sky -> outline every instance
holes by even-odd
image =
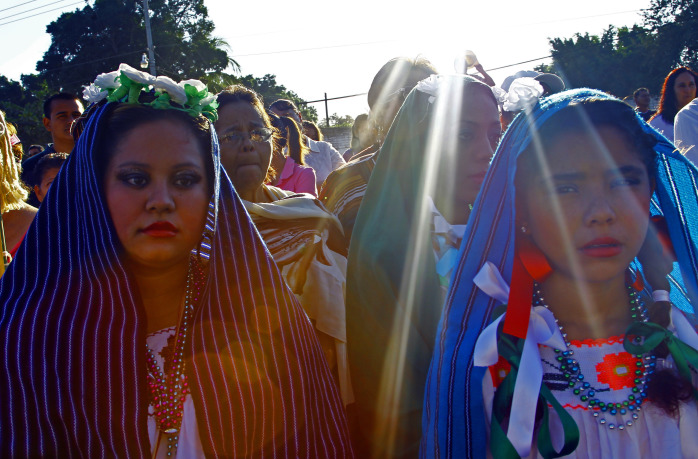
[[[422,56],[430,60],[440,73],[454,73],[454,59],[466,49],[473,50],[486,70],[509,66],[489,73],[498,84],[517,71],[531,69],[541,63],[550,63],[551,59],[538,59],[550,55],[549,38],[570,38],[576,33],[600,34],[612,24],[617,27],[642,23],[641,10],[650,6],[650,0],[587,0],[580,2],[553,0],[501,0],[479,1],[429,0],[416,3],[379,0],[357,0],[342,2],[322,0],[247,2],[234,2],[230,0],[204,0],[210,16],[216,26],[214,34],[229,44],[229,52],[240,65],[242,74],[260,77],[268,73],[276,75],[276,81],[308,101],[366,93],[375,74],[385,62],[396,56]],[[50,36],[45,31],[47,25],[63,13],[84,7],[85,1],[65,0],[0,0],[0,74],[16,80],[23,74],[35,72],[35,65],[50,45]],[[365,95],[329,101],[329,114],[356,116],[369,110]],[[321,119],[325,112],[324,101],[314,104]],[[139,62],[127,62],[136,68]],[[511,65],[536,59],[532,62]]]

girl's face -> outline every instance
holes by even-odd
[[[202,237],[209,201],[209,184],[201,149],[192,132],[180,123],[169,121],[155,121],[138,126],[127,133],[119,142],[106,168],[104,187],[108,208],[118,236],[130,261],[140,266],[154,268],[166,268],[178,263],[188,263],[189,254]]]
[[[529,230],[525,233],[542,250],[556,273],[577,280],[589,282],[604,282],[623,276],[629,264],[639,252],[647,234],[651,193],[651,185],[646,167],[635,150],[620,131],[613,127],[602,126],[590,133],[576,131],[560,135],[545,152],[547,170],[535,170],[522,185],[523,201],[519,209],[518,227],[524,226]]]
[[[676,79],[674,83],[674,90],[677,102],[678,110],[682,108],[696,97],[696,83],[692,74],[688,72],[682,72]]]

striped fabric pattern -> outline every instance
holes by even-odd
[[[0,430],[0,456],[9,457],[147,457],[150,453],[147,426],[148,391],[146,382],[145,317],[134,280],[121,258],[121,248],[109,215],[95,166],[96,148],[103,119],[116,104],[105,104],[88,122],[73,153],[57,177],[8,272],[0,280]],[[195,314],[187,354],[187,375],[194,400],[201,441],[208,457],[347,457],[352,455],[341,401],[310,323],[285,283],[225,173],[221,173],[216,132],[211,135],[216,175],[211,222],[215,227],[210,249],[209,274],[202,301]]]
[[[359,208],[365,194],[367,185],[377,160],[377,151],[369,154],[364,154],[358,159],[354,159],[346,165],[332,172],[327,178],[322,187],[319,198],[328,210],[337,216],[341,223],[345,234],[346,247],[348,248]]]
[[[487,436],[482,395],[482,379],[486,369],[473,367],[472,357],[474,345],[480,333],[489,323],[495,301],[475,286],[471,280],[487,260],[494,263],[508,283],[511,279],[515,237],[514,180],[518,156],[531,142],[528,123],[533,123],[532,129],[539,127],[553,114],[572,103],[592,98],[616,100],[604,93],[588,89],[578,89],[554,95],[543,100],[528,117],[518,116],[510,126],[496,153],[473,210],[460,250],[450,289],[440,321],[428,379],[423,420],[423,434],[420,457],[469,458],[485,458],[487,449]],[[698,170],[677,151],[671,143],[638,118],[644,130],[657,138],[658,172],[652,212],[665,216],[674,247],[679,259],[672,281],[672,301],[687,312],[693,313],[698,300],[698,286],[696,279],[698,264],[698,197],[696,185]]]

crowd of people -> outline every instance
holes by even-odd
[[[43,123],[54,141],[45,148],[32,144],[25,154],[11,120],[0,117],[0,230],[4,263],[0,270],[0,453],[8,457],[405,457],[501,458],[532,457],[695,457],[698,452],[698,320],[698,168],[697,73],[685,66],[667,74],[655,111],[646,87],[632,93],[633,105],[593,88],[568,88],[558,75],[523,70],[497,84],[470,52],[456,74],[441,74],[426,58],[393,58],[378,70],[368,90],[369,113],[355,118],[350,149],[340,153],[289,99],[266,101],[253,90],[237,84],[213,95],[201,81],[157,77],[124,64],[86,86],[82,97],[61,92],[45,100]]]

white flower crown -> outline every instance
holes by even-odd
[[[185,80],[179,83],[166,76],[154,77],[148,73],[137,70],[126,64],[122,63],[116,71],[98,75],[94,83],[84,87],[83,96],[86,101],[93,103],[98,103],[105,99],[112,102],[138,103],[151,106],[158,109],[175,109],[184,111],[194,117],[201,115],[205,116],[214,123],[218,117],[216,95],[209,93],[205,84],[198,80]],[[142,91],[149,92],[154,92],[155,98],[152,102],[140,102],[139,98]],[[183,108],[173,106],[171,102],[178,104]]]

